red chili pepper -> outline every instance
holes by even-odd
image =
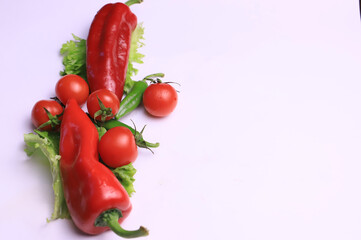
[[[87,78],[91,92],[96,90],[105,88],[115,93],[121,101],[123,92],[128,63],[130,45],[131,41],[131,35],[137,25],[137,17],[130,11],[129,6],[133,4],[142,2],[142,0],[130,0],[124,4],[122,3],[107,4],[100,9],[96,15],[91,25],[87,40]]]
[[[83,110],[80,108],[75,99],[70,99],[64,111],[63,118],[61,125],[60,146],[60,156],[61,154],[60,166],[65,198],[72,220],[79,229],[88,234],[98,234],[110,228],[118,235],[124,237],[135,237],[148,235],[148,232],[143,226],[134,231],[127,231],[121,228],[119,224],[128,216],[131,210],[132,206],[126,191],[111,171],[106,166],[99,162],[97,149],[98,145],[98,133],[94,125]]]

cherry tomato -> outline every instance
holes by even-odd
[[[87,83],[84,79],[77,75],[73,74],[69,74],[61,78],[57,83],[55,89],[56,95],[61,102],[62,102],[65,106],[69,98],[74,98],[81,107],[86,101],[89,95],[89,88]]]
[[[90,115],[93,119],[96,113],[97,115],[95,119],[98,121],[105,121],[109,120],[114,117],[114,115],[118,112],[120,104],[118,97],[112,92],[106,89],[99,89],[90,94],[87,100],[87,108]],[[104,106],[104,108],[101,107],[99,103],[98,98],[102,103]]]
[[[41,128],[40,130],[51,131],[49,130],[57,129],[60,123],[61,117],[58,119],[55,117],[63,112],[63,108],[58,102],[51,100],[39,100],[34,106],[32,110],[31,117],[33,125],[37,128],[43,124],[49,121],[49,118],[47,113],[44,109],[44,108],[48,110],[48,111],[54,118],[50,119],[50,124],[46,126]]]
[[[176,91],[173,87],[166,83],[156,83],[150,85],[145,91],[143,95],[143,103],[145,108],[147,112],[154,116],[163,117],[168,115],[173,112],[177,104],[178,95]]]
[[[110,167],[115,168],[123,166],[133,162],[136,160],[138,154],[137,147],[134,136],[130,130],[125,127],[120,126],[112,128],[105,133],[102,137],[99,143],[98,147],[98,151],[104,163]]]

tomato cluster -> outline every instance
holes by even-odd
[[[59,129],[63,111],[69,99],[74,98],[80,106],[86,104],[89,115],[95,122],[104,122],[113,118],[119,110],[120,102],[117,96],[112,92],[106,89],[100,89],[89,94],[89,88],[88,84],[84,79],[77,75],[70,74],[63,77],[58,81],[55,87],[56,96],[55,100],[42,100],[37,102],[33,107],[31,116],[34,126],[40,130],[49,131]],[[128,128],[121,126],[117,126],[107,131],[102,137],[99,143],[98,151],[103,162],[111,168],[116,168],[134,162],[138,154],[137,146],[135,136]],[[177,93],[173,87],[166,83],[157,82],[153,82],[144,92],[142,100],[145,108],[148,113],[157,117],[163,117],[168,115],[173,112],[177,104]]]

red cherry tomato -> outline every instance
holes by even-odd
[[[49,121],[49,119],[48,115],[44,109],[44,108],[48,110],[48,111],[54,118],[55,119],[51,120],[53,122],[53,126],[52,128],[51,124],[41,128],[40,130],[51,131],[49,130],[57,129],[58,125],[56,128],[56,122],[60,122],[56,120],[56,115],[60,115],[63,111],[63,107],[57,102],[52,100],[39,100],[34,106],[32,110],[31,117],[32,122],[35,127],[37,128],[43,124]],[[61,116],[60,118],[57,120],[61,120]]]
[[[69,74],[61,78],[57,83],[55,89],[56,95],[61,102],[62,102],[65,106],[69,98],[74,98],[81,107],[86,101],[88,97],[89,93],[89,88],[87,83],[84,79],[77,75],[73,74]]]
[[[98,151],[104,163],[110,167],[115,168],[123,166],[133,162],[136,160],[138,154],[136,142],[134,137],[132,133],[129,129],[125,127],[120,126],[112,128],[105,133],[102,137],[99,143],[98,147]]]
[[[177,104],[178,95],[176,91],[173,87],[166,83],[156,83],[150,85],[145,91],[143,95],[143,103],[145,108],[147,112],[154,116],[163,117],[168,115],[173,112]]]
[[[112,92],[106,89],[99,89],[90,94],[87,100],[87,108],[90,115],[93,119],[95,115],[99,110],[102,110],[102,114],[98,116],[95,118],[97,121],[109,120],[114,117],[114,115],[118,112],[120,104],[118,97]],[[101,107],[99,103],[98,98],[102,103],[105,107],[105,109],[101,109]],[[103,120],[102,119],[103,116]]]

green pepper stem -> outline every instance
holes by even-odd
[[[125,2],[125,5],[130,6],[134,4],[139,4],[143,2],[143,0],[127,0],[129,1]]]
[[[128,230],[123,229],[119,224],[118,222],[119,218],[119,214],[118,213],[114,211],[105,215],[103,219],[109,228],[115,233],[119,236],[123,237],[124,238],[133,238],[145,236],[149,235],[149,231],[144,227],[142,225],[139,229],[130,231]]]

